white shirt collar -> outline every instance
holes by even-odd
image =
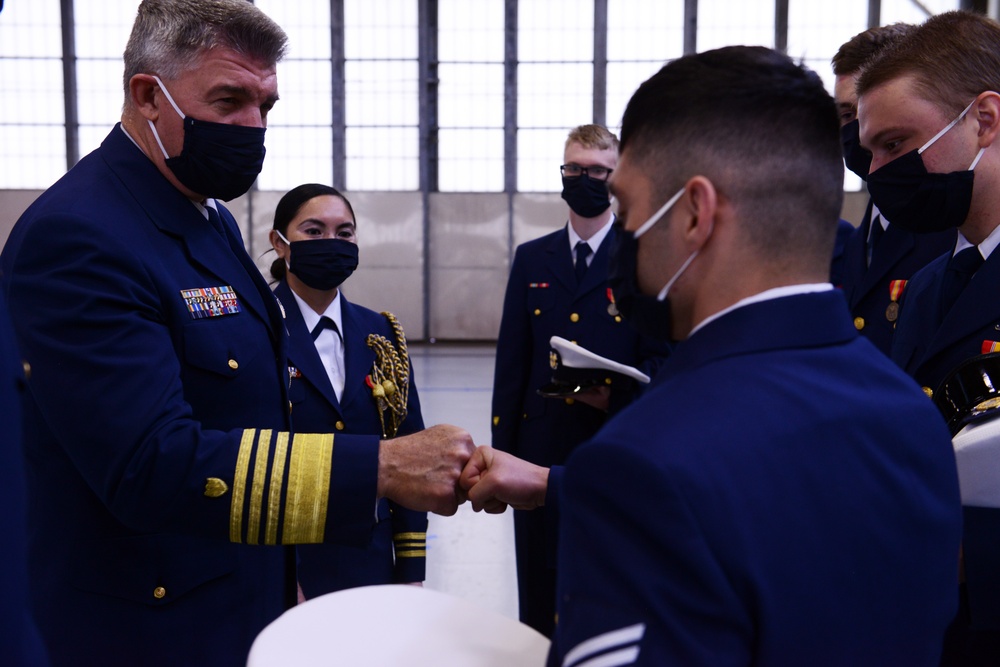
[[[829,283],[815,283],[811,284],[797,284],[773,288],[745,298],[704,319],[693,328],[688,337],[692,336],[709,323],[737,309],[751,304],[794,295],[824,292],[834,290],[833,285]]]
[[[596,254],[601,244],[609,232],[617,217],[613,213],[607,223],[603,226],[588,239],[584,241],[590,246],[591,250],[592,256]],[[575,249],[578,242],[583,240],[575,230],[572,224],[567,221],[567,226],[569,237],[569,245],[571,252],[575,252]]]
[[[998,226],[977,246],[984,259],[988,259],[990,255],[1000,244],[1000,226]],[[969,241],[959,232],[957,235],[956,245],[952,256],[973,244]]]
[[[294,297],[297,303],[308,331],[312,332],[323,316],[329,317],[335,323],[342,338],[344,330],[342,325],[341,302],[341,290],[338,288],[336,296],[327,308],[324,313],[320,314],[316,313],[294,290],[291,290]]]

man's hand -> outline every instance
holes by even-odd
[[[605,385],[600,385],[591,387],[577,393],[573,398],[578,401],[603,412],[607,412],[610,404],[610,388]]]
[[[458,427],[449,425],[436,425],[416,433],[389,440],[381,441],[379,454],[378,495],[392,500],[407,508],[419,511],[430,511],[443,515],[454,515],[459,505],[466,500],[464,494],[457,486],[462,470],[475,448],[475,444],[467,431]]]
[[[461,475],[460,484],[467,494],[476,512],[484,510],[488,513],[503,513],[508,505],[517,509],[533,509],[544,505],[548,482],[549,469],[526,462],[508,453],[496,450],[487,446],[480,446],[473,454]]]

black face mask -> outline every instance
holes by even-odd
[[[872,156],[870,152],[861,147],[859,137],[859,121],[856,119],[841,127],[841,138],[843,154],[846,167],[863,180],[867,180],[871,164]]]
[[[985,149],[981,149],[968,170],[944,173],[929,173],[924,165],[921,154],[962,119],[971,108],[971,103],[959,116],[923,146],[888,163],[870,174],[867,181],[869,193],[882,214],[893,224],[914,233],[932,233],[959,227],[966,221],[971,204],[974,175],[973,170]]]
[[[660,341],[669,341],[672,337],[672,317],[668,300],[658,301],[655,296],[641,293],[638,287],[636,278],[638,241],[633,233],[620,228],[610,248],[608,285],[612,292],[615,306],[627,323],[641,335]]]
[[[341,239],[330,238],[290,242],[286,241],[290,248],[289,263],[289,271],[297,276],[305,285],[318,290],[330,290],[336,288],[352,275],[358,265],[358,244]]]
[[[686,190],[682,188],[642,225],[634,232],[625,231],[617,221],[618,232],[610,249],[608,284],[614,298],[615,305],[627,323],[642,335],[658,341],[672,341],[672,315],[667,294],[670,288],[697,255],[697,251],[691,255],[657,295],[646,295],[641,292],[637,283],[637,255],[639,238],[663,217]]]
[[[606,182],[590,178],[586,173],[577,177],[563,178],[563,186],[562,197],[574,212],[585,218],[593,218],[598,216],[610,207],[609,193]]]
[[[199,195],[229,201],[246,193],[250,188],[262,169],[265,153],[264,140],[265,128],[234,125],[198,120],[182,113],[158,77],[155,78],[177,113],[183,118],[184,140],[180,156],[168,157],[152,121],[148,122],[163,152],[167,166],[184,186]]]
[[[918,152],[914,150],[892,161],[869,175],[868,188],[874,202],[884,216],[893,224],[916,233],[934,233],[961,226],[966,220],[971,204],[974,174],[972,170],[944,173],[928,173]]]

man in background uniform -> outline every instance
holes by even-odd
[[[869,198],[864,218],[845,243],[841,288],[847,300],[857,329],[886,355],[890,354],[892,336],[899,313],[899,304],[907,282],[915,272],[953,247],[956,233],[952,229],[931,233],[915,233],[899,225],[892,225]],[[842,45],[832,60],[835,81],[834,96],[840,120],[844,159],[848,168],[866,182],[872,155],[860,146],[855,85],[864,64],[884,49],[901,40],[914,29],[913,25],[898,23],[870,29],[856,35]]]
[[[630,401],[637,391],[632,381],[609,385],[605,391],[591,391],[598,408],[577,399],[542,398],[536,391],[551,380],[550,337],[559,335],[597,354],[640,369],[650,375],[658,357],[666,354],[666,346],[646,341],[624,323],[608,288],[608,258],[617,234],[606,181],[618,163],[618,140],[610,131],[599,125],[584,125],[571,130],[566,141],[562,166],[563,196],[569,207],[569,222],[562,229],[517,247],[509,278],[498,339],[492,405],[492,446],[543,466],[562,464],[575,446],[592,436],[606,420],[608,408],[613,412]],[[549,637],[554,623],[555,586],[554,551],[544,511],[515,514],[515,527],[520,615],[521,620]]]
[[[904,294],[892,347],[892,358],[930,394],[939,393],[943,380],[964,361],[1000,348],[1000,207],[1000,148],[995,144],[1000,128],[1000,27],[990,19],[968,12],[949,12],[931,17],[896,47],[887,50],[865,68],[857,82],[861,144],[873,154],[868,184],[875,205],[896,225],[920,233],[959,230],[953,248],[913,275]],[[1000,522],[1000,509],[966,506],[963,539],[964,584],[961,588],[962,605],[946,647],[946,664],[1000,664]]]

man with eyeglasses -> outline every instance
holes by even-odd
[[[498,340],[493,397],[492,446],[542,466],[561,465],[572,450],[597,432],[609,414],[626,405],[635,396],[635,385],[616,380],[565,399],[543,398],[537,391],[551,379],[550,338],[559,335],[597,354],[641,369],[649,375],[667,352],[667,346],[641,337],[623,321],[608,286],[608,258],[618,233],[606,182],[618,161],[618,138],[603,126],[588,124],[573,129],[566,140],[562,170],[563,196],[569,207],[567,224],[557,231],[518,246],[508,282]],[[541,510],[515,513],[515,535],[521,620],[549,637],[553,631],[555,610],[555,546],[547,525],[555,520]]]

